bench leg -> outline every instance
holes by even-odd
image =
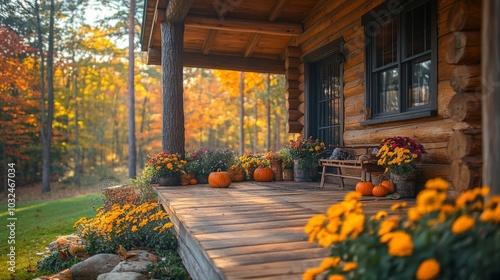
[[[325,177],[326,170],[326,166],[323,166],[322,169],[322,173],[321,177],[320,186],[322,188],[324,187]]]
[[[341,184],[342,189],[345,189],[344,183],[344,179],[345,178],[341,177],[340,176]],[[342,175],[342,172],[340,167],[337,167],[338,174],[341,175]]]

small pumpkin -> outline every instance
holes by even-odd
[[[184,186],[189,185],[189,182],[191,178],[191,176],[185,173],[182,173],[181,176],[181,185]]]
[[[260,166],[256,168],[254,172],[254,180],[260,182],[268,182],[272,181],[274,177],[274,173],[272,169],[270,167],[266,167]]]
[[[195,178],[191,178],[193,179],[190,179],[189,184],[193,185],[198,184],[198,182]]]
[[[357,183],[355,189],[356,191],[361,193],[364,196],[370,196],[372,195],[372,191],[374,187],[372,183],[367,181],[361,181]]]
[[[389,192],[389,194],[395,193],[394,192],[394,185],[391,180],[387,180],[383,181],[379,184],[387,188]]]
[[[389,190],[385,187],[381,185],[378,185],[374,187],[372,191],[372,194],[377,197],[383,197],[389,194]]]
[[[232,181],[230,176],[227,172],[223,171],[222,172],[220,168],[215,172],[211,172],[208,177],[208,183],[210,187],[217,188],[224,188],[228,187],[231,183]]]

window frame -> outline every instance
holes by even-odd
[[[362,17],[362,23],[364,27],[365,49],[365,120],[360,124],[365,125],[420,118],[437,115],[437,98],[438,94],[437,79],[437,66],[438,62],[437,53],[437,6],[435,0],[415,1],[410,1],[406,4],[396,5],[391,0],[383,3]],[[406,13],[424,4],[429,4],[431,11],[431,28],[431,43],[430,50],[408,57],[404,57],[403,52],[406,48],[406,32],[404,31],[405,17]],[[416,107],[412,107],[408,106],[408,92],[410,85],[408,81],[409,69],[413,62],[426,56],[430,56],[431,63],[430,76],[430,96],[429,104]],[[370,27],[376,28],[384,23],[396,18],[397,20],[397,49],[396,62],[391,63],[380,67],[375,67],[375,45],[374,43],[377,33],[370,35],[373,31]],[[387,112],[380,112],[378,106],[380,99],[377,93],[377,85],[373,77],[384,69],[390,69],[397,65],[398,73],[398,95],[399,103],[398,110]]]

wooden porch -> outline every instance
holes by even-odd
[[[234,183],[227,189],[214,189],[205,184],[194,185],[183,187],[157,187],[159,198],[170,217],[178,234],[179,246],[178,251],[193,279],[209,280],[218,279],[302,279],[302,273],[309,267],[317,266],[326,255],[328,251],[307,241],[308,237],[304,232],[304,227],[311,216],[322,213],[331,205],[342,200],[347,192],[331,184],[327,184],[324,189],[319,187],[319,182],[310,183],[282,182],[261,183],[249,182]],[[362,201],[365,213],[371,215],[382,209],[387,209],[396,201],[385,198],[363,197]],[[411,205],[415,200],[408,200]]]

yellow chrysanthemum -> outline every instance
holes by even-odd
[[[344,214],[346,210],[344,205],[342,204],[335,204],[328,208],[327,213],[328,218],[333,219],[331,218],[339,217],[343,214]]]
[[[326,257],[322,262],[319,267],[322,271],[326,271],[328,269],[332,267],[337,267],[341,260],[340,257]]]
[[[303,275],[303,280],[312,280],[316,277],[315,276],[322,272],[319,268],[315,267],[314,268],[310,268],[305,271]]]
[[[360,198],[361,200],[362,194],[360,192],[352,191],[350,192],[345,196],[344,201],[348,201],[353,200],[359,201]]]
[[[452,226],[451,231],[455,234],[459,234],[465,232],[469,230],[473,227],[475,222],[473,217],[466,215],[462,215],[456,219]]]
[[[449,186],[449,182],[441,178],[434,178],[436,179],[431,179],[426,182],[425,184],[425,188],[428,189],[432,189],[444,191],[448,190]]]
[[[419,209],[415,207],[411,207],[413,208],[408,209],[407,214],[408,218],[411,222],[415,222],[419,220],[422,216],[422,214],[419,210]]]
[[[446,194],[442,192],[438,191],[434,189],[425,189],[418,194],[416,199],[417,205],[416,207],[418,208],[420,212],[425,213],[429,213],[431,212],[440,210],[441,207],[446,199]]]
[[[387,216],[389,214],[386,211],[382,210],[378,212],[376,213],[378,214],[373,215],[370,219],[370,220],[374,220],[377,221]]]
[[[344,265],[343,270],[344,271],[351,271],[356,269],[357,267],[357,263],[355,262],[348,262]]]
[[[344,280],[346,279],[343,275],[339,274],[332,274],[334,275],[330,275],[328,279],[329,280]]]
[[[411,236],[407,233],[403,231],[396,231],[392,233],[391,232],[391,237],[389,241],[388,242],[388,251],[390,255],[400,257],[411,256],[413,253],[414,245]]]
[[[380,225],[379,232],[378,230],[378,235],[381,236],[385,234],[390,232],[399,225],[400,219],[400,217],[398,216],[394,216],[390,218],[383,221],[382,222]]]
[[[404,208],[407,206],[407,202],[399,202],[401,203],[396,203],[390,206],[392,207],[390,209],[393,211]]]
[[[434,279],[439,275],[440,271],[440,266],[439,262],[435,259],[434,258],[430,258],[423,261],[419,266],[416,273],[416,278],[419,280],[430,280]]]
[[[365,216],[362,214],[351,214],[346,217],[346,219],[343,224],[341,229],[340,236],[341,238],[345,238],[349,236],[349,235],[353,238],[357,238],[358,235],[362,232],[363,232],[364,226],[364,222]]]

